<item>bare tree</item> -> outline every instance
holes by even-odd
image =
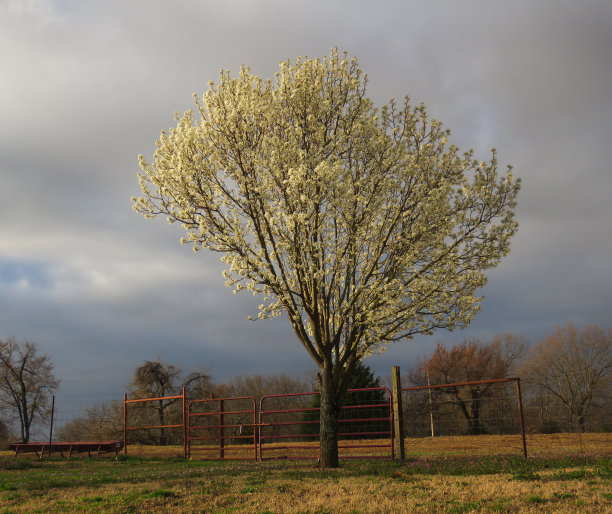
[[[59,385],[59,381],[53,373],[53,365],[48,356],[38,354],[38,344],[26,341],[20,344],[15,338],[10,338],[5,342],[0,341],[0,405],[17,413],[20,422],[21,438],[22,442],[28,442],[30,438],[30,430],[33,422],[37,417],[44,419],[48,412],[51,397]]]
[[[535,389],[536,401],[540,409],[543,424],[549,423],[553,408],[560,406],[567,412],[569,424],[577,424],[578,429],[583,430],[594,409],[610,401],[612,394],[612,329],[606,335],[602,329],[596,325],[579,330],[569,323],[563,327],[558,327],[554,334],[550,335],[533,347],[528,358],[521,367],[521,372],[530,386]]]
[[[312,381],[305,380],[282,373],[277,375],[264,376],[258,374],[246,376],[237,376],[224,383],[222,383],[215,387],[216,394],[227,396],[251,396],[258,402],[264,395],[294,393],[313,391],[314,387]]]
[[[523,355],[526,348],[526,341],[520,336],[509,334],[496,335],[490,342],[484,342],[474,339],[448,349],[440,342],[432,355],[424,360],[419,359],[417,364],[409,373],[409,381],[416,386],[463,383],[483,381],[508,377],[519,358]],[[481,417],[482,401],[490,391],[492,384],[474,384],[464,386],[452,385],[447,388],[435,390],[434,394],[438,396],[442,395],[458,408],[469,424],[468,432],[472,434],[482,433]]]
[[[188,389],[198,387],[202,388],[204,384],[209,384],[210,378],[202,369],[190,374],[181,381],[182,370],[173,365],[167,364],[158,359],[157,361],[147,361],[135,370],[131,383],[131,396],[138,398],[158,398],[155,409],[158,425],[163,426],[167,424],[167,411],[178,401],[174,399],[161,399],[164,397],[179,395],[182,388]],[[166,430],[160,427],[159,432],[158,444],[163,445],[167,444]]]

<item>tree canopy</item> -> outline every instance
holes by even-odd
[[[273,80],[263,80],[244,65],[236,78],[225,70],[201,97],[195,96],[196,109],[177,117],[177,127],[162,132],[151,163],[141,155],[139,180],[144,196],[133,200],[135,209],[149,218],[161,214],[182,225],[187,233],[181,242],[222,253],[227,286],[261,295],[259,318],[275,317],[285,312],[299,340],[319,367],[322,397],[322,421],[327,402],[335,413],[356,362],[392,342],[435,331],[466,326],[480,307],[477,290],[487,282],[483,271],[497,265],[510,248],[509,240],[517,228],[513,213],[520,183],[509,170],[499,177],[495,150],[488,162],[475,160],[471,150],[463,153],[448,141],[450,132],[429,116],[423,104],[413,107],[407,97],[401,105],[392,100],[378,110],[366,95],[367,79],[355,60],[333,49],[328,57],[282,62]]]

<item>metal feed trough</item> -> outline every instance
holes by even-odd
[[[45,455],[50,455],[54,452],[59,452],[63,458],[65,451],[70,458],[73,454],[87,453],[90,457],[93,451],[98,456],[108,453],[113,453],[117,454],[123,447],[123,441],[95,441],[93,442],[40,442],[18,443],[10,443],[9,448],[15,451],[15,456],[24,453],[34,453],[41,458]]]

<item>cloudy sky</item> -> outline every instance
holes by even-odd
[[[612,4],[607,0],[515,0],[361,1],[105,0],[0,0],[0,337],[36,341],[53,360],[62,385],[57,400],[63,409],[121,397],[133,369],[145,360],[161,359],[189,370],[201,364],[219,381],[241,374],[304,373],[313,367],[284,320],[247,322],[247,315],[256,314],[257,304],[250,295],[236,296],[223,286],[219,256],[180,247],[181,229],[160,219],[149,222],[131,210],[130,196],[139,194],[137,155],[152,155],[159,132],[173,125],[174,112],[191,108],[193,91],[202,93],[223,68],[235,71],[246,63],[260,76],[272,77],[280,61],[300,55],[324,56],[334,45],[357,57],[369,77],[369,94],[378,104],[407,94],[453,131],[453,142],[485,159],[490,148],[497,147],[501,164],[512,163],[523,182],[518,211],[520,226],[511,254],[489,276],[482,311],[466,330],[415,339],[392,347],[385,353],[366,362],[384,377],[394,364],[406,368],[441,340],[452,343],[502,332],[520,333],[533,343],[563,324],[612,326],[612,167],[608,152],[612,142]]]

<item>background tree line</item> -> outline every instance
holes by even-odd
[[[461,383],[520,376],[526,429],[533,432],[612,431],[612,328],[607,332],[595,325],[580,330],[568,323],[531,347],[520,335],[502,334],[487,340],[471,339],[450,348],[439,342],[432,353],[418,360],[402,379],[404,387]],[[413,391],[403,395],[407,436],[428,436],[435,417],[435,435],[458,433],[469,434],[512,432],[516,420],[516,399],[510,385],[480,384],[469,386]],[[0,343],[0,444],[5,446],[9,439],[29,441],[32,424],[49,422],[50,399],[59,385],[50,358],[40,352],[37,343],[10,338]],[[146,361],[134,370],[128,389],[129,399],[175,396],[185,387],[188,400],[218,397],[253,396],[258,403],[263,395],[316,391],[316,378],[298,378],[287,374],[239,376],[217,384],[204,368],[189,372],[158,360]],[[81,416],[55,429],[55,440],[104,440],[121,438],[123,429],[123,402],[119,400],[86,408]],[[136,426],[171,425],[181,423],[181,402],[176,400],[160,400],[130,407],[130,424]],[[182,442],[181,430],[145,429],[133,434],[134,441],[146,444],[173,444]],[[367,366],[360,364],[351,387],[366,387],[382,383]]]
[[[439,342],[432,355],[419,359],[403,380],[405,385],[416,387],[430,385],[450,384],[516,377],[521,379],[523,409],[526,429],[535,432],[612,431],[612,329],[607,334],[597,325],[578,330],[571,323],[557,328],[555,332],[531,347],[522,336],[507,334],[498,335],[487,341],[472,339],[450,348]],[[478,384],[412,391],[404,396],[405,419],[408,423],[406,433],[413,436],[434,434],[443,435],[460,433],[471,434],[515,432],[518,422],[515,384]]]
[[[263,395],[312,391],[314,379],[294,377],[284,374],[270,376],[256,375],[234,377],[227,381],[215,383],[210,375],[202,368],[190,373],[184,371],[176,366],[157,360],[146,361],[134,371],[128,390],[128,399],[156,398],[179,395],[184,387],[187,402],[201,399],[252,396],[258,403]],[[87,409],[84,415],[67,423],[57,431],[58,440],[84,440],[123,439],[123,401],[116,401],[109,404],[104,404]],[[182,403],[180,399],[169,399],[128,405],[129,426],[149,426],[176,425],[182,423]],[[183,434],[181,430],[151,428],[130,432],[129,441],[133,443],[162,445],[169,444],[183,444]],[[210,406],[216,408],[216,404]]]

